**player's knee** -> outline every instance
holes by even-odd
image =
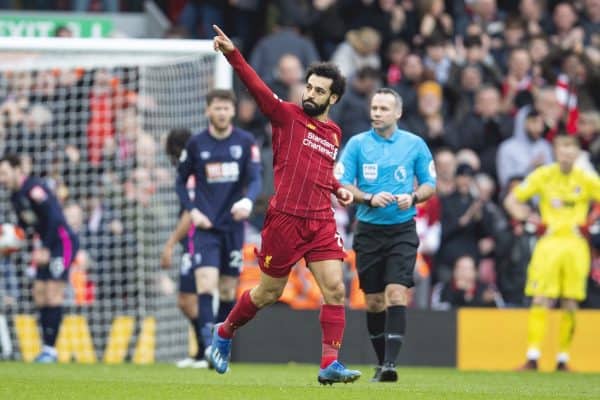
[[[33,294],[33,299],[35,306],[39,308],[42,307],[46,306],[46,301],[45,296],[41,293],[34,291]]]
[[[229,287],[225,287],[227,288],[219,288],[219,296],[220,300],[229,302],[235,300],[235,292],[236,292],[235,288]]]
[[[46,306],[53,307],[60,306],[63,304],[64,300],[64,296],[60,293],[56,293],[52,292],[53,293],[48,293],[46,297]]]
[[[327,304],[344,304],[345,298],[345,286],[343,282],[339,281],[340,282],[335,282],[324,286],[324,294],[323,292],[324,299]]]
[[[384,294],[378,294],[376,295],[367,295],[366,298],[366,303],[367,311],[370,312],[381,312],[385,310],[385,299],[383,295]]]
[[[283,292],[283,288],[276,287],[268,288],[263,288],[259,286],[252,293],[252,300],[255,305],[260,308],[273,304],[280,298]]]
[[[532,300],[532,305],[549,308],[553,305],[554,301],[552,299],[545,297],[538,296],[534,296]]]
[[[397,288],[391,288],[386,291],[387,304],[394,306],[397,305],[407,305],[407,290],[404,288],[395,287]]]
[[[213,294],[217,288],[217,285],[209,280],[200,279],[196,279],[196,286],[197,294]]]

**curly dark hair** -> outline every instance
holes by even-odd
[[[346,79],[341,73],[339,69],[336,64],[329,62],[320,62],[311,64],[307,70],[305,77],[306,83],[312,74],[331,79],[332,81],[330,89],[332,93],[337,95],[337,103],[341,99],[344,93],[346,85]]]
[[[12,153],[8,153],[1,157],[0,159],[0,163],[4,162],[8,162],[9,164],[12,168],[21,167],[22,165],[22,161],[20,156],[16,154]]]
[[[170,131],[167,137],[165,144],[165,151],[173,165],[177,164],[177,162],[182,152],[185,147],[187,142],[191,136],[191,131],[186,128],[175,128]]]

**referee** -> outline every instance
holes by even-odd
[[[367,325],[371,341],[378,359],[378,365],[372,381],[381,382],[397,382],[396,360],[402,344],[406,326],[407,290],[414,285],[413,274],[419,241],[414,220],[416,203],[426,200],[434,194],[436,181],[435,167],[430,150],[420,137],[397,127],[397,122],[402,113],[402,100],[394,90],[383,88],[376,91],[371,100],[370,108],[371,130],[353,136],[346,145],[337,168],[337,175],[343,185],[352,192],[358,205],[357,212],[358,223],[353,246],[356,253],[360,285],[366,295],[367,311]]]

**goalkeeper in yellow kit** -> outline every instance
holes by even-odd
[[[586,282],[590,267],[590,250],[586,239],[583,234],[591,201],[600,201],[600,178],[573,165],[579,153],[579,144],[575,137],[562,135],[555,138],[554,143],[556,162],[536,169],[506,197],[504,204],[509,213],[517,220],[524,221],[530,219],[531,209],[525,202],[537,196],[541,219],[546,231],[536,244],[528,269],[527,284],[525,290],[526,295],[532,297],[528,326],[528,340],[527,361],[521,370],[536,370],[542,342],[546,329],[549,310],[558,298],[563,312],[560,323],[560,333],[559,353],[557,357],[557,370],[568,370],[569,350],[572,341],[575,325],[575,312],[579,303],[586,298]]]

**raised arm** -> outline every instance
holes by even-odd
[[[278,111],[281,106],[282,102],[271,90],[258,75],[254,69],[250,66],[230,39],[217,25],[212,25],[217,34],[214,38],[214,45],[215,51],[220,51],[225,56],[256,101],[262,112],[272,121],[276,122],[283,116]]]

